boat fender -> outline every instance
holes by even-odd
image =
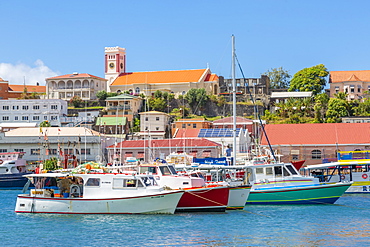
[[[3,160],[0,160],[0,164],[4,163],[3,162]]]
[[[367,179],[368,177],[368,175],[367,174],[363,174],[362,177],[363,179]]]
[[[341,175],[341,179],[344,180],[345,179],[345,175]]]

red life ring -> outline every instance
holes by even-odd
[[[363,179],[367,179],[368,177],[368,175],[367,174],[363,174],[362,177]]]
[[[341,175],[341,180],[344,180],[345,179],[345,175]]]

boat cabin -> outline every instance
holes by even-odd
[[[46,173],[42,174],[33,174],[27,175],[30,181],[23,190],[27,190],[30,183],[34,184],[35,188],[30,190],[30,196],[45,197],[77,198],[109,198],[120,197],[123,192],[127,193],[127,191],[135,191],[158,185],[153,176],[149,175],[116,174],[109,173],[91,174],[74,174],[52,173]]]
[[[26,152],[8,152],[6,153],[0,153],[0,174],[12,174],[27,173],[27,164],[26,160],[22,159],[22,158],[25,153]]]
[[[139,174],[149,174],[154,176],[160,186],[165,186],[169,187],[173,189],[190,188],[197,188],[205,186],[205,181],[203,178],[195,177],[191,177],[178,174],[174,166],[170,164],[164,163],[159,163],[161,164],[141,165],[139,167]]]

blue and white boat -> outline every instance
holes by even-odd
[[[23,188],[26,183],[27,183],[28,179],[22,176],[31,173],[27,169],[27,163],[25,159],[23,159],[24,152],[8,152],[4,153],[0,153],[0,188]]]

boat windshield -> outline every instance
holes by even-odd
[[[169,165],[170,166],[161,166],[159,167],[161,171],[162,175],[177,175],[177,173],[174,167]]]
[[[286,167],[290,172],[292,175],[298,175],[298,174],[295,169],[294,169],[292,165],[286,165]]]

